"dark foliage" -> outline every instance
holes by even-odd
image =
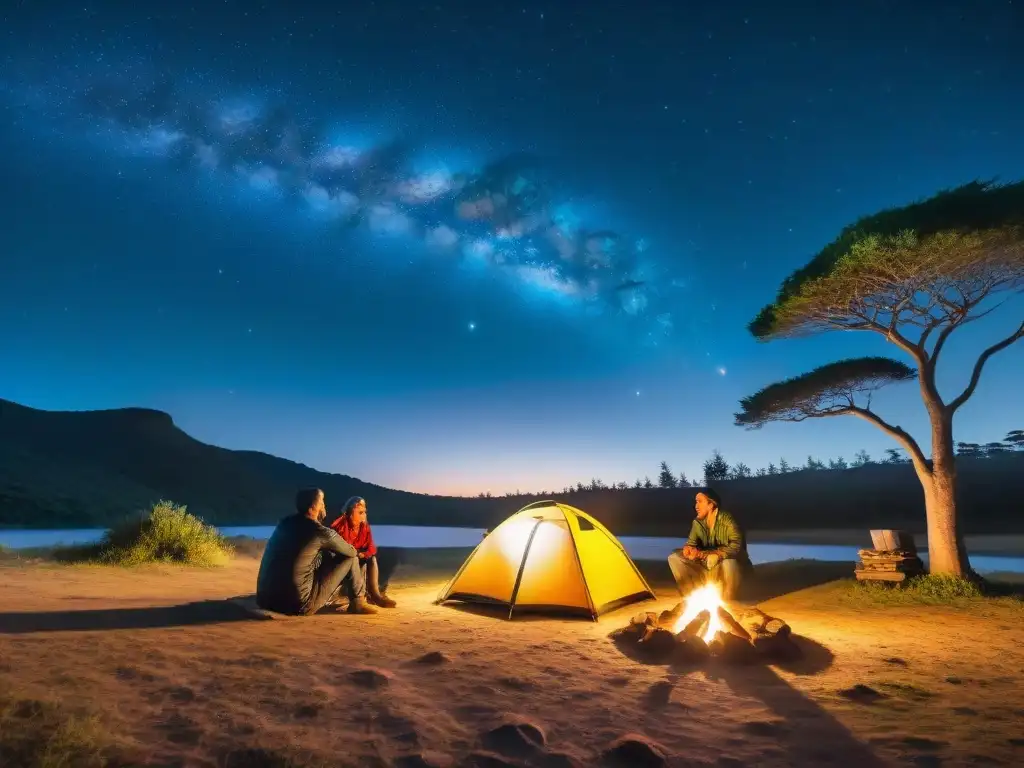
[[[883,357],[863,357],[844,360],[822,366],[807,373],[773,384],[740,401],[742,411],[735,415],[735,424],[749,428],[758,428],[771,421],[801,421],[806,419],[852,412],[857,408],[853,399],[859,394],[868,394],[888,384],[910,381],[916,378],[916,371],[901,362]]]

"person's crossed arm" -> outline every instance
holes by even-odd
[[[321,548],[328,551],[331,551],[346,557],[357,557],[358,553],[356,549],[346,541],[333,529],[321,526],[322,529],[320,533],[321,544]]]

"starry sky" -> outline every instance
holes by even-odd
[[[859,216],[978,178],[1024,178],[1022,93],[1024,6],[1019,0],[827,3],[488,2],[375,0],[371,2],[12,2],[0,9],[0,165],[0,397],[51,410],[143,406],[169,411],[181,428],[207,443],[269,452],[392,487],[440,494],[551,488],[596,477],[608,482],[656,475],[660,460],[694,477],[713,448],[747,465],[882,452],[894,444],[871,426],[846,418],[744,431],[731,424],[740,399],[767,384],[843,356],[900,353],[878,337],[846,334],[758,345],[745,326],[786,277]],[[997,396],[1020,388],[1024,356],[1021,346],[992,359],[978,394],[958,415],[958,439],[985,442],[1024,425],[1024,401]],[[1010,332],[1024,309],[1013,301],[952,338],[939,381],[947,394],[963,388],[978,348]],[[881,414],[926,438],[924,410],[912,385],[875,398]]]

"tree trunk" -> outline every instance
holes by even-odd
[[[966,550],[958,527],[956,494],[957,476],[953,447],[951,415],[932,413],[932,466],[929,476],[920,476],[925,496],[929,560],[928,565],[929,573],[961,577],[967,576],[970,570]]]

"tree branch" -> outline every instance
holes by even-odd
[[[983,351],[979,357],[974,367],[970,381],[965,389],[948,407],[951,414],[964,404],[973,394],[979,382],[984,367],[990,357],[1008,347],[1018,340],[1024,337],[1024,321],[1014,333]]]
[[[890,424],[868,408],[853,406],[846,411],[875,425],[899,442],[907,451],[918,470],[930,474],[931,470],[930,465],[919,445],[911,435],[901,428]]]

